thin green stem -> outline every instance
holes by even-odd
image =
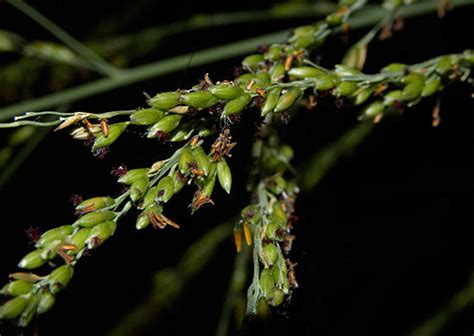
[[[68,46],[70,48],[94,66],[97,71],[105,75],[113,77],[119,74],[120,70],[112,66],[101,58],[90,49],[72,36],[60,27],[47,18],[34,8],[22,0],[9,0],[8,2],[13,6],[28,16],[47,30]]]
[[[408,336],[433,336],[438,335],[442,332],[444,328],[454,316],[470,306],[474,306],[474,273],[471,273],[467,285],[454,294],[446,305],[441,310],[431,317],[426,320],[414,329]]]
[[[39,122],[27,120],[23,120],[25,121],[19,121],[6,124],[1,124],[0,128],[12,128],[22,126],[26,126],[28,125],[38,127],[49,127],[57,125],[61,123],[61,122],[62,121],[58,120],[47,122]]]
[[[371,132],[374,126],[373,122],[361,122],[341,136],[331,144],[318,151],[307,160],[307,163],[296,169],[300,172],[298,181],[302,189],[308,191],[313,189],[325,177],[327,173],[337,162],[340,158],[354,151],[368,136]]]
[[[250,255],[250,248],[245,248],[235,256],[234,269],[231,277],[223,306],[216,333],[216,336],[224,336],[228,335],[228,329],[232,311],[235,307],[238,298],[242,291],[246,281],[247,275],[247,267]]]
[[[31,139],[23,146],[12,160],[1,170],[0,179],[0,189],[4,186],[15,173],[17,170],[30,155],[37,147],[47,135],[50,131],[49,127],[41,130],[36,130]]]

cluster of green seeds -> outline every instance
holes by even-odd
[[[246,208],[242,213],[243,220],[250,222],[260,220],[259,233],[259,238],[261,242],[259,257],[260,264],[264,266],[260,271],[259,282],[262,294],[257,303],[257,312],[261,313],[268,310],[267,304],[274,306],[279,306],[289,294],[291,289],[298,287],[293,269],[294,265],[286,255],[291,251],[292,243],[295,237],[290,232],[293,227],[294,221],[294,204],[298,191],[298,187],[293,183],[286,180],[281,176],[277,175],[265,181],[266,183],[266,192],[268,199],[268,205],[263,215],[256,210],[254,216],[249,216],[253,213],[253,209]]]
[[[115,202],[111,197],[96,197],[84,201],[77,206],[76,211],[82,215],[71,225],[64,225],[44,232],[35,243],[35,250],[26,255],[17,266],[26,270],[34,270],[49,262],[52,266],[60,259],[66,263],[52,270],[48,275],[40,276],[33,273],[20,272],[11,274],[12,281],[3,287],[1,294],[9,298],[0,308],[0,319],[12,320],[16,318],[18,326],[26,326],[36,314],[43,314],[53,306],[56,294],[62,290],[69,282],[73,275],[73,266],[87,250],[91,250],[102,244],[106,240],[115,232],[116,224],[114,220],[115,212],[103,209],[113,206]]]

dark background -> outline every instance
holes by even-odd
[[[444,306],[452,295],[465,285],[472,270],[472,181],[473,106],[468,85],[454,85],[441,95],[441,126],[431,128],[431,112],[436,100],[428,99],[399,117],[385,119],[355,152],[342,160],[313,192],[302,194],[297,203],[299,222],[294,231],[297,236],[292,259],[298,263],[297,272],[300,288],[295,292],[287,315],[276,314],[274,324],[266,325],[265,335],[403,335]],[[122,221],[115,236],[89,258],[82,260],[68,289],[60,294],[54,308],[26,331],[27,336],[37,329],[39,335],[102,335],[147,295],[151,286],[150,278],[154,271],[174,264],[189,244],[245,204],[248,196],[244,189],[245,173],[241,170],[248,167],[249,133],[253,124],[245,122],[235,128],[234,138],[240,141],[230,162],[234,173],[234,189],[231,197],[216,191],[214,207],[205,207],[193,216],[184,211],[192,195],[188,189],[172,203],[167,213],[183,226],[180,231],[135,231],[133,215]],[[89,196],[120,192],[109,169],[124,162],[130,167],[142,167],[167,156],[173,149],[142,139],[140,134],[130,132],[114,145],[110,154],[103,161],[92,157],[87,149],[63,133],[50,134],[0,192],[0,282],[5,283],[19,260],[30,248],[24,232],[28,226],[38,226],[43,230],[72,222],[74,218],[68,199],[73,192]],[[36,1],[29,2],[76,37],[83,39],[135,31],[152,25],[170,22],[193,14],[269,7],[272,1],[240,2],[178,1],[171,10],[161,1],[129,1]],[[376,42],[370,46],[366,72],[376,71],[389,62],[415,63],[444,53],[459,52],[473,46],[473,6],[452,12],[441,21],[434,14],[407,21],[404,30],[386,42]],[[195,334],[210,335],[214,333],[233,263],[234,247],[229,238],[202,275],[198,276],[171,310],[157,317],[156,324],[148,335],[183,335],[191,328]],[[283,138],[296,148],[296,166],[356,123],[357,111],[349,108],[337,109],[329,103],[296,115],[283,133]],[[203,67],[190,69],[77,102],[71,109],[101,111],[132,108],[143,104],[142,91],[153,92],[191,86],[208,71],[212,78],[231,78],[232,67],[240,62],[238,58]],[[250,24],[184,34],[165,42],[163,48],[139,60],[137,64],[305,23],[312,20],[287,20],[278,23]],[[4,3],[0,3],[0,28],[16,31],[28,39],[52,39],[47,33]],[[441,335],[472,335],[472,306],[449,322]],[[322,63],[331,65],[339,61],[346,46],[336,37],[321,50]],[[102,28],[108,20],[121,22],[115,29]],[[362,32],[352,32],[350,41],[356,41]],[[15,330],[5,328],[5,333],[15,334]],[[46,90],[39,85],[38,95]]]

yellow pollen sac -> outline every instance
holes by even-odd
[[[247,223],[244,223],[243,226],[244,230],[244,234],[247,245],[250,246],[252,244],[252,240],[251,231]]]
[[[242,234],[241,229],[236,227],[233,232],[234,241],[236,248],[236,249],[238,253],[241,251],[242,241]]]

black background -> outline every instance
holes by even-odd
[[[468,85],[454,85],[441,95],[441,126],[431,128],[431,112],[436,100],[428,99],[399,117],[385,119],[355,152],[341,160],[313,192],[303,193],[298,201],[297,214],[301,219],[294,231],[297,236],[293,253],[300,287],[294,294],[287,316],[279,316],[266,326],[265,335],[403,335],[444,306],[452,295],[464,286],[472,269],[472,176],[473,105]],[[248,196],[244,188],[245,170],[248,166],[249,132],[253,132],[252,123],[244,122],[235,128],[234,137],[239,143],[230,162],[234,173],[233,195],[216,192],[216,206],[204,208],[192,217],[185,209],[193,193],[187,191],[173,201],[167,213],[183,226],[180,231],[135,231],[133,215],[122,221],[115,236],[77,267],[74,278],[66,290],[60,294],[54,308],[26,331],[27,336],[36,329],[39,335],[102,335],[147,295],[151,286],[150,278],[154,271],[174,264],[189,244],[245,204]],[[109,174],[111,167],[124,163],[131,167],[141,167],[168,156],[173,149],[143,139],[139,133],[130,132],[114,145],[110,154],[103,160],[95,159],[83,145],[73,141],[64,133],[50,134],[0,192],[0,279],[3,284],[23,255],[30,250],[24,231],[28,226],[38,226],[43,230],[72,222],[74,218],[68,199],[73,192],[89,196],[108,193],[117,194],[120,189]],[[232,2],[228,3],[179,1],[170,10],[164,2],[137,0],[117,3],[112,1],[31,1],[33,5],[65,29],[81,39],[131,31],[183,18],[195,13],[268,7],[271,2]],[[388,41],[376,42],[370,47],[366,70],[370,73],[391,62],[414,63],[444,53],[459,52],[473,45],[473,6],[452,12],[441,21],[434,14],[407,21],[404,29]],[[149,335],[182,335],[190,330],[201,335],[213,335],[233,263],[234,247],[229,237],[204,272],[196,278],[171,310],[159,316]],[[356,123],[357,110],[348,108],[336,109],[330,102],[294,116],[282,136],[296,148],[296,166]],[[72,109],[98,111],[132,108],[143,104],[142,91],[153,92],[191,86],[208,71],[213,79],[231,77],[232,68],[239,58],[203,67],[183,70],[175,74],[120,89],[75,103]],[[137,64],[312,21],[307,19],[262,24],[256,23],[185,34],[169,40],[155,53],[137,60]],[[30,39],[52,39],[47,33],[4,3],[0,3],[0,22],[2,28],[16,31]],[[442,331],[442,335],[472,335],[472,308],[456,316]],[[339,61],[346,46],[336,37],[321,50],[323,64],[332,65]],[[112,18],[122,23],[118,29],[97,31],[97,26]],[[356,41],[362,32],[352,32],[350,41]],[[5,334],[18,332],[5,327]],[[38,95],[45,90],[39,84]]]

